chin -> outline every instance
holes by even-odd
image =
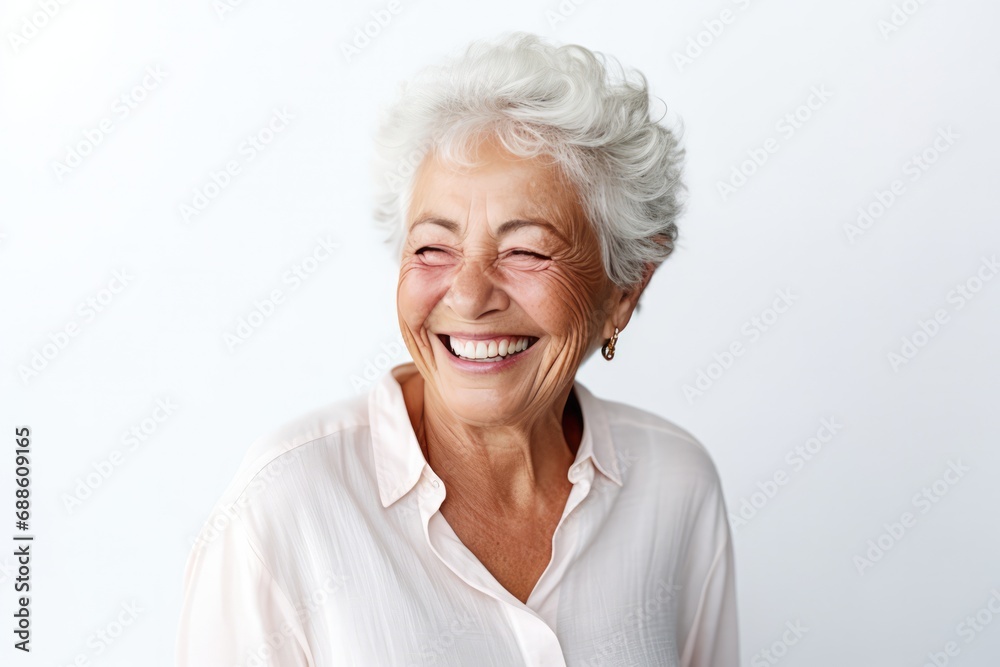
[[[517,409],[503,401],[496,400],[495,393],[491,390],[484,390],[464,389],[457,395],[453,392],[441,392],[444,400],[452,413],[467,423],[484,424],[502,423],[507,421],[514,415],[518,413]]]

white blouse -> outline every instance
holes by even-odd
[[[417,368],[411,362],[394,368],[365,396],[337,402],[302,417],[254,443],[238,473],[204,527],[186,565],[184,599],[177,643],[177,664],[183,667],[439,665],[515,666],[677,665],[695,667],[737,667],[739,659],[733,547],[717,470],[703,446],[688,433],[653,413],[596,397],[578,382],[573,385],[584,419],[583,437],[567,477],[574,484],[552,541],[552,557],[525,604],[509,593],[462,543],[439,510],[447,489],[425,460],[408,416],[399,382]]]

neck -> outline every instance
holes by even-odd
[[[512,513],[536,510],[550,499],[554,502],[563,502],[568,469],[573,462],[582,434],[582,419],[579,406],[572,392],[572,383],[561,392],[553,403],[508,424],[484,426],[468,424],[454,417],[437,393],[427,387],[417,372],[404,385],[404,393],[416,435],[428,464],[444,482],[450,499],[460,498],[485,502]]]

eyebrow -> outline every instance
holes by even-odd
[[[499,226],[496,232],[498,236],[503,236],[518,229],[528,226],[537,226],[546,228],[562,240],[566,241],[565,236],[552,224],[544,220],[536,219],[523,219],[519,218],[506,221]],[[429,223],[438,225],[448,230],[453,233],[457,234],[460,229],[459,225],[455,221],[432,216],[420,219],[411,226],[410,230],[421,224]]]

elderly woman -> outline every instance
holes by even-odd
[[[651,118],[645,77],[615,76],[614,61],[577,46],[553,47],[523,32],[492,42],[475,43],[460,58],[422,72],[403,92],[382,123],[379,145],[384,159],[378,217],[390,230],[400,257],[397,306],[400,329],[413,361],[393,368],[366,397],[331,404],[256,442],[189,559],[178,647],[179,664],[205,666],[475,665],[665,665],[736,667],[738,646],[733,549],[717,471],[701,443],[658,415],[596,396],[574,379],[578,369],[597,349],[610,361],[652,272],[670,254],[676,235],[681,151],[674,135]]]

